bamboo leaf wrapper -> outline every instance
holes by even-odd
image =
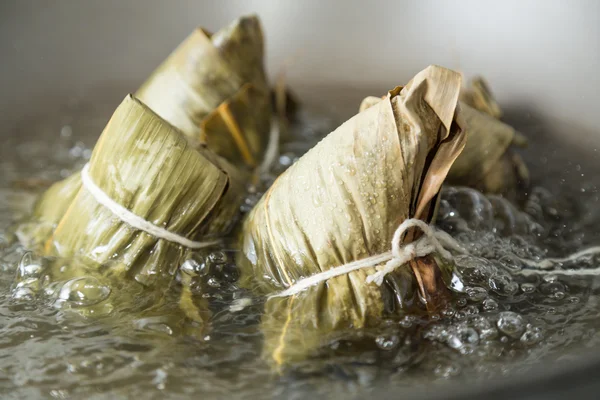
[[[463,89],[460,95],[461,107],[468,130],[466,146],[450,170],[447,179],[447,184],[472,187],[486,193],[501,194],[514,201],[522,201],[529,183],[529,174],[527,166],[513,148],[526,146],[527,140],[512,127],[499,119],[503,114],[502,110],[492,95],[488,85],[482,78],[475,78],[471,83],[471,87]],[[365,110],[382,100],[378,97],[369,96],[362,101],[359,110]]]
[[[238,261],[242,274],[242,284],[267,294],[275,293],[294,284],[298,280],[331,268],[388,251],[393,234],[400,223],[409,217],[431,222],[440,187],[450,167],[464,146],[465,134],[457,105],[461,81],[458,73],[433,65],[421,72],[406,87],[393,89],[385,99],[347,121],[330,134],[279,177],[246,218],[241,239],[242,255]],[[389,274],[385,286],[367,285],[364,280],[378,268],[354,271],[319,284],[300,294],[287,298],[268,299],[264,318],[267,355],[278,364],[306,354],[307,348],[337,332],[377,324],[387,311],[405,309],[415,304],[416,283],[414,278],[420,269],[407,267]],[[307,346],[299,348],[291,345],[287,340],[301,333]],[[431,268],[438,269],[436,264],[425,263]],[[430,290],[426,285],[417,290]]]
[[[196,148],[207,147],[231,162],[220,159],[216,162],[224,169],[231,179],[241,180],[242,173],[236,171],[237,167],[244,168],[258,165],[266,146],[269,129],[271,109],[269,94],[263,64],[263,35],[259,20],[255,15],[240,18],[212,36],[202,29],[197,29],[156,69],[136,93],[137,97],[161,117],[184,133],[189,142]],[[81,186],[80,174],[78,172],[68,178],[56,183],[39,198],[33,214],[34,223],[29,226],[23,236],[30,246],[46,241],[66,211]],[[235,203],[240,201],[232,197],[228,201]]]
[[[236,182],[205,154],[192,147],[179,131],[163,120],[138,100],[129,95],[116,110],[95,147],[89,165],[89,176],[110,198],[136,215],[154,224],[191,240],[213,236],[231,224],[240,203],[220,201],[240,188]],[[108,265],[112,275],[128,276],[147,286],[162,286],[171,280],[176,270],[191,250],[179,244],[170,242],[134,228],[116,216],[85,187],[81,187],[45,245],[45,253],[65,257],[83,255],[102,265]]]

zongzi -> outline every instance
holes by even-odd
[[[523,147],[527,144],[527,140],[511,126],[500,121],[503,114],[502,110],[492,94],[486,81],[480,77],[476,77],[471,81],[471,85],[461,91],[461,101],[465,110],[465,118],[469,127],[469,134],[465,149],[451,170],[448,179],[448,183],[473,187],[485,193],[501,194],[511,200],[519,202],[523,200],[529,184],[529,172],[527,166],[518,154],[513,151],[513,147]]]
[[[484,79],[478,78],[473,80],[471,89],[463,89],[460,96],[461,100],[461,107],[468,130],[466,147],[451,168],[447,178],[448,184],[472,187],[486,193],[501,194],[510,199],[516,201],[522,200],[529,182],[529,173],[527,167],[519,155],[512,151],[512,146],[522,147],[527,143],[526,139],[512,127],[498,119],[502,116],[502,111],[492,95]],[[359,110],[364,110],[380,102],[381,98],[370,96],[362,101]]]
[[[432,257],[418,259],[388,274],[382,287],[366,283],[366,278],[381,269],[382,265],[357,270],[319,282],[300,293],[285,297],[272,296],[289,288],[305,278],[388,251],[396,228],[405,220],[415,218],[428,223],[432,221],[440,188],[452,164],[464,146],[465,134],[458,104],[461,74],[438,66],[431,66],[417,74],[405,87],[391,90],[385,99],[353,117],[331,133],[280,176],[248,215],[242,228],[240,262],[242,285],[253,288],[271,296],[266,305],[265,325],[268,354],[278,365],[288,360],[287,352],[299,355],[336,332],[378,324],[385,313],[406,309],[416,303],[416,292],[432,306],[443,297],[446,288],[441,281],[442,272]],[[420,233],[412,228],[401,241],[407,243],[417,239]],[[294,348],[293,343],[297,338],[303,349]]]
[[[263,65],[263,36],[259,20],[256,16],[247,16],[239,19],[213,35],[202,29],[195,30],[152,74],[136,93],[138,98],[171,124],[177,127],[193,141],[201,143],[236,165],[258,166],[267,144],[271,111],[270,96]]]
[[[271,112],[270,99],[263,64],[263,35],[257,16],[248,16],[239,19],[212,36],[202,29],[197,29],[158,67],[137,92],[136,96],[156,113],[183,133],[194,146],[202,143],[237,166],[242,165],[257,166],[266,148]],[[56,183],[41,196],[34,209],[32,223],[21,227],[23,241],[30,247],[47,239],[71,203],[81,186],[80,172]],[[220,160],[218,164],[232,176],[237,175],[232,165]]]
[[[460,98],[462,102],[497,119],[502,118],[503,112],[492,93],[487,82],[481,77],[474,77],[471,81],[470,87],[465,88],[461,91]]]
[[[501,194],[511,200],[518,201],[522,200],[529,181],[528,169],[518,154],[512,152],[511,146],[516,143],[521,143],[525,140],[511,126],[465,104],[461,104],[463,115],[468,128],[468,136],[465,148],[454,164],[448,175],[447,181],[449,184],[473,187],[485,193]]]
[[[81,186],[45,245],[45,254],[67,257],[82,255],[107,268],[107,274],[130,277],[147,286],[165,286],[191,251],[204,247],[229,228],[238,212],[243,182],[235,174],[236,169],[228,167],[207,151],[194,148],[179,131],[158,116],[136,98],[127,96],[112,116],[94,149],[89,163],[81,172]],[[204,242],[197,242],[201,237]]]

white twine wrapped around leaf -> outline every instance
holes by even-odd
[[[335,277],[347,274],[356,270],[376,267],[386,263],[380,270],[366,278],[366,284],[374,283],[380,286],[386,275],[405,264],[414,259],[426,256],[435,252],[448,261],[453,259],[452,253],[448,249],[465,255],[469,252],[447,233],[432,226],[418,219],[406,219],[397,229],[394,233],[391,244],[392,250],[381,254],[369,257],[336,267],[297,281],[287,289],[268,297],[287,297],[300,293],[308,288]],[[527,275],[558,273],[568,275],[600,275],[600,269],[572,269],[556,270],[552,268],[559,264],[574,261],[585,255],[600,254],[600,246],[595,246],[575,253],[565,258],[549,258],[538,261],[519,259],[531,269],[522,269],[518,274]],[[403,237],[409,228],[418,228],[425,234],[416,241],[405,244],[400,243]]]
[[[436,252],[445,259],[452,260],[452,255],[446,248],[462,253],[467,252],[458,242],[445,232],[437,229],[418,219],[406,219],[396,230],[392,239],[392,250],[381,254],[369,257],[333,268],[300,280],[285,290],[269,297],[286,297],[291,296],[319,283],[338,276],[347,274],[356,270],[376,267],[386,263],[381,270],[367,277],[366,282],[381,285],[386,275],[410,261]],[[421,238],[405,245],[400,242],[409,228],[419,228],[424,234]]]
[[[83,187],[88,190],[97,202],[109,210],[122,221],[135,228],[143,231],[159,239],[163,239],[191,249],[199,249],[209,247],[219,243],[219,240],[201,242],[193,241],[176,233],[169,231],[150,222],[132,212],[116,202],[111,198],[99,187],[95,183],[89,175],[89,162],[81,171],[81,175]]]

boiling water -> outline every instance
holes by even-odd
[[[428,319],[407,316],[386,321],[375,331],[356,332],[347,340],[331,342],[316,356],[277,373],[262,359],[261,302],[235,286],[234,252],[227,249],[198,255],[187,268],[194,272],[194,295],[210,305],[212,317],[204,327],[181,318],[177,309],[178,284],[167,294],[166,304],[148,314],[141,304],[138,309],[100,308],[93,318],[81,310],[100,304],[109,304],[113,289],[92,277],[66,282],[45,282],[42,274],[48,261],[22,249],[11,226],[27,212],[36,195],[49,183],[75,171],[90,157],[90,149],[108,114],[103,111],[83,112],[79,110],[51,119],[31,120],[10,134],[0,153],[0,330],[0,393],[7,397],[102,398],[149,398],[201,396],[205,398],[303,398],[310,393],[342,398],[376,393],[379,387],[405,389],[434,382],[473,381],[527,370],[540,361],[566,362],[580,349],[600,345],[599,279],[594,275],[565,277],[557,273],[522,275],[522,260],[567,255],[587,245],[600,243],[595,227],[600,220],[596,182],[586,174],[586,167],[553,153],[553,146],[542,147],[528,160],[534,172],[535,185],[521,211],[501,197],[485,196],[468,188],[445,188],[437,224],[464,244],[470,255],[457,256],[453,305]],[[325,119],[311,120],[300,127],[298,137],[283,147],[273,174],[250,190],[242,211],[248,211],[273,179],[317,140],[332,124]],[[589,255],[565,267],[588,268],[599,266],[599,260]]]

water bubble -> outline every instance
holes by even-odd
[[[482,287],[474,286],[470,287],[467,287],[465,291],[467,295],[470,300],[476,302],[480,302],[486,299],[488,294],[486,289]]]
[[[484,311],[493,311],[497,310],[499,306],[496,300],[495,300],[491,298],[488,298],[484,300],[482,304],[482,307]]]
[[[525,344],[528,345],[533,345],[539,342],[543,339],[543,333],[541,328],[528,326],[528,327],[525,332],[524,332],[520,338],[520,342]]]
[[[493,217],[493,207],[489,200],[482,193],[470,188],[454,188],[451,187],[443,189],[442,197],[448,201],[448,204],[454,208],[456,214],[454,218],[460,217],[467,228],[475,230],[487,230],[491,228]]]
[[[447,345],[454,349],[459,351],[464,354],[472,352],[473,346],[479,342],[479,335],[476,330],[470,327],[464,326],[460,326],[455,329],[451,330],[446,340]]]
[[[564,298],[567,295],[563,292],[558,291],[550,295],[549,297],[556,300],[560,300]]]
[[[414,316],[410,315],[406,315],[399,323],[401,327],[406,328],[410,328],[414,323],[416,319]]]
[[[454,316],[454,319],[458,321],[463,320],[467,317],[467,315],[463,310],[456,312]]]
[[[228,259],[227,255],[225,252],[221,251],[216,251],[211,253],[210,253],[207,259],[211,262],[216,265],[222,265],[227,263]]]
[[[455,291],[460,293],[464,292],[465,288],[465,286],[462,277],[456,272],[458,271],[454,271],[453,270],[450,284],[450,288]]]
[[[499,318],[497,322],[497,326],[499,330],[508,336],[514,338],[519,338],[525,329],[525,323],[521,315],[514,312],[508,311],[504,311],[499,314]]]
[[[111,292],[110,287],[103,285],[96,277],[78,277],[70,280],[63,285],[59,293],[59,305],[65,302],[77,306],[89,306],[97,304],[107,299]]]
[[[521,269],[522,265],[522,263],[519,258],[515,255],[511,254],[501,256],[498,261],[501,265],[510,270],[516,271]]]
[[[380,349],[385,350],[391,350],[393,349],[399,344],[400,340],[398,336],[396,335],[393,335],[389,336],[378,336],[375,340],[375,342]]]
[[[489,287],[497,294],[509,296],[514,294],[519,290],[519,285],[515,282],[507,275],[499,274],[492,276],[489,280]]]
[[[451,307],[448,307],[441,311],[441,314],[445,317],[451,317],[455,315],[456,311],[456,310]]]
[[[559,298],[563,298],[565,295],[566,289],[565,285],[558,281],[553,281],[549,282],[544,282],[539,286],[540,292],[550,297],[556,298],[558,297],[553,297],[557,294],[559,294]]]
[[[183,271],[192,275],[197,274],[201,276],[205,276],[209,274],[210,270],[210,265],[205,258],[199,253],[192,253],[188,259],[184,261],[181,267]]]
[[[219,288],[221,285],[219,281],[213,277],[212,277],[208,279],[207,284],[212,287],[217,288]]]
[[[17,269],[17,273],[16,280],[20,280],[26,278],[37,278],[41,273],[43,269],[41,261],[35,258],[32,252],[26,252],[22,257],[20,261]]]
[[[180,268],[181,271],[187,274],[192,276],[196,274],[196,270],[198,266],[198,264],[195,260],[189,259],[184,261]]]
[[[35,298],[35,293],[30,287],[24,286],[20,286],[22,287],[17,286],[12,292],[12,298],[16,300],[31,301]]]
[[[555,275],[544,275],[542,278],[543,281],[549,283],[554,282],[558,280],[558,277]]]
[[[479,312],[479,310],[477,306],[473,305],[469,305],[462,310],[463,313],[467,316],[477,315]]]
[[[493,339],[493,338],[497,337],[498,332],[492,323],[485,317],[478,315],[473,318],[470,322],[474,329],[476,329],[479,334],[480,339],[483,340]]]
[[[465,284],[471,286],[478,286],[487,283],[490,277],[497,273],[497,268],[490,262],[484,258],[460,255],[455,257],[456,272],[457,272]]]
[[[532,293],[536,290],[536,286],[534,284],[530,283],[525,283],[521,284],[521,291],[524,293],[528,294]]]

